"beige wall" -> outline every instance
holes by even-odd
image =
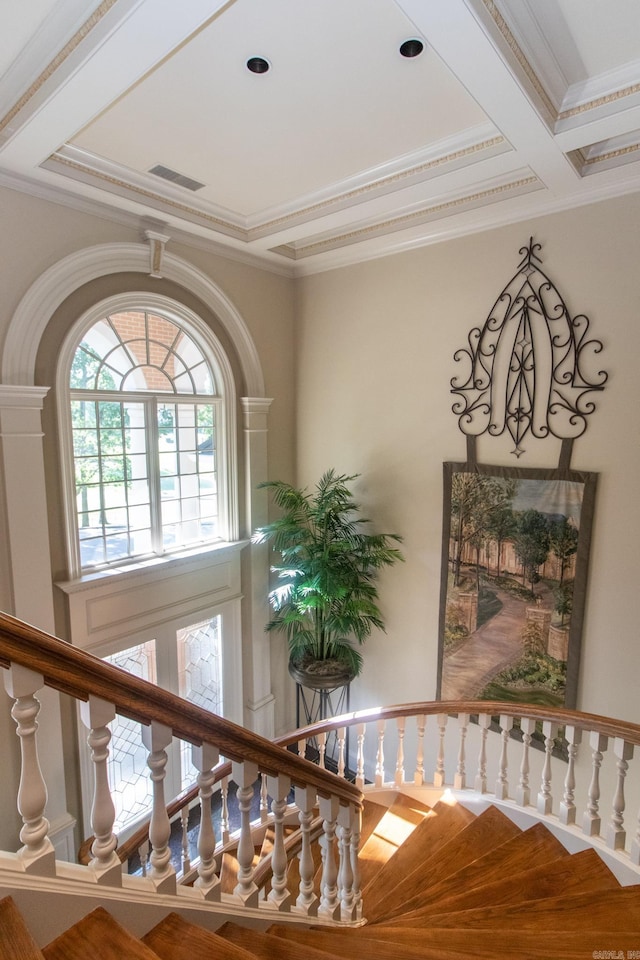
[[[356,707],[432,698],[436,689],[442,502],[442,461],[465,459],[465,440],[451,411],[450,378],[460,372],[452,357],[473,326],[482,325],[498,294],[517,270],[520,248],[531,236],[542,245],[542,268],[555,282],[573,315],[586,312],[591,322],[591,334],[604,342],[603,364],[611,378],[583,437],[575,442],[572,466],[600,473],[577,707],[638,722],[639,607],[636,556],[640,533],[638,391],[640,336],[638,283],[640,196],[636,195],[367,263],[306,278],[297,282],[298,342],[298,475],[301,483],[312,483],[330,465],[344,473],[362,473],[357,490],[378,529],[403,534],[407,563],[386,572],[380,587],[388,634],[371,637],[366,650],[364,675],[353,685],[352,704]],[[521,467],[555,466],[559,442],[528,439]],[[506,442],[484,438],[479,445],[480,461],[516,465]]]

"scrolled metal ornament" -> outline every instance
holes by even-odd
[[[596,409],[591,393],[603,390],[609,375],[597,367],[597,357],[603,349],[602,341],[588,338],[589,320],[583,313],[571,318],[564,300],[553,283],[540,268],[539,245],[530,238],[529,244],[520,249],[521,260],[517,272],[497,298],[482,328],[473,328],[468,335],[468,346],[455,351],[454,361],[468,363],[468,375],[452,377],[451,390],[457,397],[451,410],[458,416],[459,429],[467,436],[500,436],[507,430],[515,442],[513,453],[518,458],[525,452],[521,442],[529,433],[536,438],[551,436],[561,439],[574,439],[585,433],[588,416]]]

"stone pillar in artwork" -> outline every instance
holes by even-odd
[[[458,601],[464,617],[464,624],[469,634],[473,633],[477,627],[478,601],[478,596],[477,592],[471,592],[467,593],[460,593],[458,596]]]

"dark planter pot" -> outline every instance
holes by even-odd
[[[332,690],[350,683],[355,677],[355,671],[342,661],[333,659],[323,660],[316,660],[309,658],[296,661],[290,660],[288,667],[291,677],[299,684],[310,689],[321,691]]]

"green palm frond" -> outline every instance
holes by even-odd
[[[281,513],[277,519],[256,531],[252,540],[257,543],[269,543],[280,560],[271,568],[280,582],[270,591],[269,598],[274,614],[266,629],[282,632],[287,638],[291,658],[295,661],[310,655],[317,659],[338,659],[351,666],[356,675],[361,668],[363,658],[355,646],[362,644],[374,629],[384,630],[384,623],[377,603],[378,595],[375,581],[381,569],[404,559],[397,545],[403,541],[398,534],[372,534],[365,530],[370,521],[359,516],[360,510],[348,485],[359,475],[339,475],[332,469],[323,475],[313,491],[299,489],[281,481],[260,484],[271,491],[274,503]]]

